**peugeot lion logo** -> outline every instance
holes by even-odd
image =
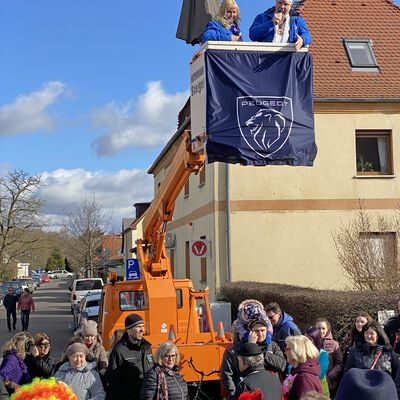
[[[269,157],[281,149],[288,139],[292,129],[293,120],[292,99],[287,97],[253,96],[237,97],[237,115],[239,128],[242,136],[249,147],[259,155],[265,158]]]

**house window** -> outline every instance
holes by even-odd
[[[384,280],[393,276],[393,272],[397,270],[396,232],[360,232],[360,238],[362,242],[362,250],[357,258],[359,261],[359,272],[358,270],[359,279],[363,284],[367,283],[372,288],[376,287],[380,280]]]
[[[185,268],[186,278],[189,279],[190,279],[190,245],[189,241],[186,241],[185,244]]]
[[[201,185],[205,184],[206,178],[206,177],[205,164],[199,173],[199,185]]]
[[[189,197],[189,178],[188,180],[185,184],[184,189],[184,198]]]
[[[170,265],[172,277],[174,277],[175,273],[174,275],[175,263],[175,249],[170,249]]]
[[[371,132],[361,131],[356,133],[356,157],[357,175],[393,175],[392,154],[391,132]]]
[[[350,64],[353,70],[360,71],[379,71],[377,62],[372,49],[372,40],[368,39],[342,39],[347,54],[349,59]]]
[[[201,275],[200,282],[207,282],[207,260],[208,259],[204,258],[199,259],[201,260]],[[200,239],[205,240],[206,238],[206,236],[201,236]]]

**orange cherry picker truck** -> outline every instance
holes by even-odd
[[[228,333],[219,336],[213,326],[208,299],[208,290],[195,291],[191,279],[173,279],[164,241],[167,222],[172,220],[175,202],[191,173],[197,174],[204,167],[205,153],[195,153],[191,150],[189,132],[185,131],[179,148],[150,206],[142,218],[137,223],[136,230],[138,239],[136,248],[140,271],[140,280],[107,283],[103,288],[99,317],[99,332],[102,336],[104,347],[108,350],[114,331],[118,329],[123,329],[126,316],[134,312],[142,316],[145,323],[145,338],[156,348],[158,344],[173,337],[181,355],[181,370],[186,382],[200,381],[201,375],[196,370],[206,373],[219,370],[226,347],[232,343],[232,335]],[[202,318],[206,318],[209,328],[209,332],[200,332],[200,316],[198,310],[199,301],[203,306]],[[218,374],[212,374],[203,380],[219,380]]]

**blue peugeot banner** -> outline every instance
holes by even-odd
[[[211,163],[217,161],[247,165],[260,165],[277,164],[297,166],[312,166],[317,152],[314,130],[313,89],[313,72],[312,55],[305,52],[269,52],[245,51],[208,50],[205,54],[206,78],[206,128],[207,136],[206,149],[207,161]]]
[[[138,259],[126,259],[126,280],[140,280],[140,271],[139,266]]]

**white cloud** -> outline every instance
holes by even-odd
[[[133,204],[137,202],[151,201],[153,197],[153,179],[146,171],[137,169],[129,170],[121,170],[117,172],[92,172],[81,169],[75,169],[69,170],[59,169],[52,172],[45,172],[41,174],[43,185],[39,192],[39,197],[45,201],[46,205],[44,210],[46,217],[51,219],[51,228],[56,229],[61,226],[66,211],[71,209],[87,196],[95,195],[96,200],[103,211],[105,216],[110,219],[111,228],[120,231],[123,217],[135,217],[135,211]]]
[[[92,116],[93,124],[95,128],[103,132],[92,144],[98,156],[113,156],[128,147],[157,147],[165,144],[177,127],[177,116],[180,110],[183,106],[189,95],[189,91],[173,94],[169,94],[165,92],[161,85],[160,81],[147,82],[147,89],[144,94],[140,95],[136,103],[129,102],[121,107],[113,102],[100,109],[95,111]]]
[[[53,81],[44,84],[42,89],[31,93],[27,95],[19,95],[12,104],[7,104],[0,107],[0,135],[11,135],[34,132],[53,129],[55,125],[54,117],[49,113],[47,109],[58,100],[61,94],[65,91],[66,85],[59,81]]]
[[[12,165],[8,163],[0,163],[0,177],[5,177],[12,168]]]

